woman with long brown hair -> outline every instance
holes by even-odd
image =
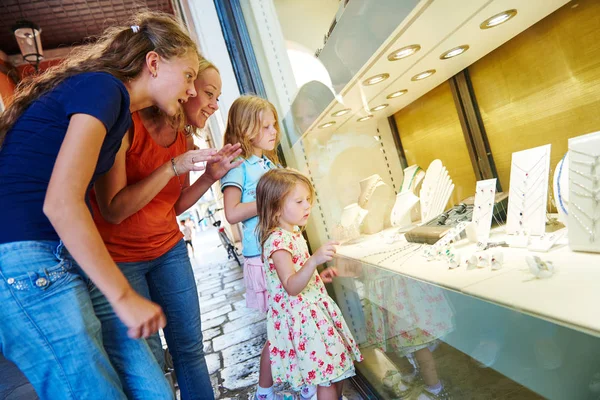
[[[131,112],[155,105],[168,115],[175,116],[188,98],[196,96],[194,81],[197,74],[199,58],[196,46],[179,23],[169,16],[158,13],[140,13],[128,26],[111,28],[94,44],[83,47],[59,65],[20,85],[14,99],[0,119],[0,219],[4,227],[0,232],[0,312],[0,346],[3,354],[21,369],[42,399],[122,398],[165,399],[173,396],[145,341],[134,339],[149,336],[166,324],[161,308],[136,293],[111,258],[94,224],[88,205],[88,190],[98,177],[110,170],[124,135],[131,125]],[[113,368],[102,345],[101,325],[95,314],[109,311],[93,307],[103,303],[104,296],[118,317],[111,341],[119,346],[119,354],[130,367],[126,376],[119,377]],[[205,152],[198,152],[196,160],[207,160]]]

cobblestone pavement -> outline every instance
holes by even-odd
[[[266,340],[266,329],[265,316],[245,306],[243,275],[242,269],[234,262],[228,262],[225,250],[217,245],[220,243],[216,229],[211,228],[197,233],[194,239],[195,252],[192,262],[197,283],[202,317],[203,336],[207,363],[216,399],[249,399],[256,387],[258,380],[258,371],[260,352]],[[351,400],[358,400],[362,398],[347,384],[344,396]]]

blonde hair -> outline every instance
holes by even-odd
[[[13,101],[7,108],[0,119],[0,146],[8,131],[31,103],[54,88],[66,79],[77,74],[88,72],[107,72],[124,82],[135,78],[142,72],[145,65],[147,53],[154,51],[166,59],[184,56],[188,51],[192,51],[199,55],[196,45],[186,32],[185,28],[172,16],[164,13],[147,11],[138,14],[125,26],[107,28],[101,38],[93,44],[83,46],[74,51],[61,63],[30,79],[24,80],[18,85]],[[137,26],[135,33],[132,26]]]
[[[157,124],[161,122],[160,119],[161,119],[174,129],[180,131],[184,131],[187,136],[199,136],[199,132],[195,129],[184,129],[187,121],[182,107],[180,107],[175,115],[171,117],[166,114],[156,106],[152,106],[139,111],[144,119],[151,119]],[[220,74],[219,69],[210,61],[200,56],[200,62],[199,60],[197,79],[201,76],[202,73],[209,69],[213,69]]]
[[[306,185],[310,193],[311,203],[315,196],[315,192],[309,178],[297,171],[287,168],[279,168],[270,170],[261,177],[257,186],[256,193],[256,199],[259,222],[257,226],[257,232],[260,242],[262,248],[271,233],[279,226],[278,215],[281,211],[286,198],[296,185],[300,183]]]
[[[279,164],[279,160],[277,154],[277,147],[279,144],[281,133],[278,115],[276,110],[272,103],[267,100],[257,96],[251,95],[244,95],[234,101],[229,111],[227,124],[223,140],[225,144],[232,144],[241,143],[242,157],[249,158],[253,153],[254,147],[251,142],[256,138],[260,136],[262,127],[262,116],[265,111],[272,111],[275,119],[274,126],[277,132],[275,149],[264,153],[274,163]]]

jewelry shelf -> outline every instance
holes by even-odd
[[[445,261],[427,261],[423,256],[423,251],[414,251],[409,257],[400,257],[401,265],[394,263],[395,257],[391,257],[379,263],[364,257],[365,255],[401,247],[405,243],[403,236],[394,243],[389,244],[397,230],[392,228],[373,235],[364,235],[359,239],[338,247],[337,257],[350,259],[385,269],[399,274],[471,296],[554,322],[561,325],[600,337],[600,318],[597,318],[596,305],[600,303],[600,292],[597,288],[597,284],[600,280],[600,255],[571,251],[562,241],[547,253],[536,253],[523,248],[500,248],[504,255],[503,268],[494,271],[489,268],[479,268],[467,270],[464,256],[476,252],[476,245],[465,240],[456,243],[456,253],[463,254],[461,266],[451,270]],[[552,261],[555,267],[554,275],[546,279],[536,278],[529,270],[525,257],[532,254],[540,256],[544,261]],[[507,241],[508,237],[502,226],[491,229],[490,242]],[[344,275],[344,263],[340,263],[339,274]]]

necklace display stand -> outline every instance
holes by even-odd
[[[569,156],[567,152],[556,166],[553,178],[553,192],[557,210],[558,212],[558,220],[566,226],[568,225],[568,215],[569,193]]]
[[[354,239],[360,236],[362,224],[368,211],[359,206],[356,202],[347,206],[342,211],[340,223],[336,228],[335,233],[336,239],[344,241]]]
[[[546,145],[514,153],[512,155],[508,212],[506,231],[509,234],[525,233],[529,235],[544,235],[545,229],[550,155],[551,145]]]
[[[575,251],[581,251],[600,252],[600,132],[598,132],[569,139],[569,188],[568,231],[570,248]]]
[[[476,191],[473,210],[473,216],[472,220],[476,226],[477,237],[478,241],[487,242],[489,238],[495,202],[496,188],[497,179],[493,179],[478,181],[476,185]]]
[[[385,184],[380,176],[376,174],[360,181],[361,193],[359,197],[358,205],[369,212],[366,216],[362,225],[362,232],[368,234],[380,232],[388,222],[395,199],[393,190],[389,186]]]
[[[404,177],[400,191],[402,193],[407,191],[411,191],[412,193],[416,194],[419,186],[423,180],[425,176],[425,172],[419,166],[415,164],[404,169]]]
[[[393,208],[391,214],[390,220],[393,227],[403,228],[412,225],[412,219],[411,217],[413,208],[419,203],[419,199],[412,191],[408,190],[396,195],[396,200]]]
[[[454,186],[449,176],[448,172],[440,160],[433,160],[428,168],[420,191],[421,205],[421,222],[424,223],[439,215],[444,211],[453,191]]]

